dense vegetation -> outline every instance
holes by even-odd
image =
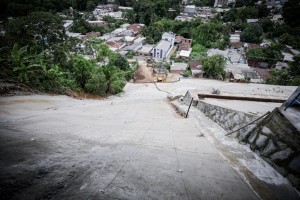
[[[108,22],[108,27],[92,27],[84,19],[94,20],[92,16],[87,13],[100,3],[107,3],[107,0],[4,0],[0,3],[1,19],[11,15],[15,19],[5,22],[6,37],[0,36],[1,52],[1,78],[12,79],[38,88],[42,90],[64,93],[73,90],[84,91],[97,94],[117,93],[124,87],[125,81],[131,78],[133,71],[125,58],[112,52],[102,42],[92,39],[83,42],[73,38],[68,38],[63,27],[62,19],[53,13],[58,11],[71,15],[74,20],[72,31],[84,34],[91,31],[98,31],[103,34],[113,31],[126,21],[118,20],[108,17],[103,18]],[[206,58],[206,53],[208,48],[216,48],[225,49],[229,44],[229,34],[235,30],[241,30],[241,41],[249,43],[259,43],[266,39],[271,42],[271,46],[264,49],[254,49],[247,52],[246,57],[256,62],[264,61],[272,65],[283,58],[281,51],[286,44],[300,50],[299,0],[290,0],[284,5],[282,12],[285,23],[277,23],[270,20],[270,13],[279,13],[276,9],[271,10],[264,4],[256,6],[257,0],[238,0],[234,8],[222,13],[218,13],[215,18],[204,21],[199,18],[188,22],[174,20],[175,16],[182,11],[181,0],[116,0],[115,2],[122,6],[132,6],[133,10],[126,11],[123,16],[130,23],[142,23],[147,24],[141,32],[147,39],[147,43],[154,44],[160,40],[163,32],[171,31],[186,38],[191,38],[193,42],[191,59],[202,60],[207,77],[213,77],[224,76],[223,63],[219,57]],[[296,56],[288,69],[279,71],[273,70],[271,79],[267,83],[289,85],[294,84],[299,85],[299,61]],[[213,6],[214,0],[195,0],[191,2],[197,6]],[[246,23],[247,18],[259,18],[258,23]],[[80,16],[77,11],[87,11]],[[89,55],[89,60],[80,55]],[[71,8],[75,9],[73,13],[69,13]]]
[[[65,34],[61,19],[47,12],[34,12],[28,15],[11,20],[7,25],[7,32],[1,41],[4,47],[1,50],[1,59],[0,57],[1,71],[0,77],[9,80],[14,80],[44,91],[48,91],[58,93],[69,93],[72,91],[83,91],[100,95],[120,93],[128,80],[132,78],[133,72],[125,58],[112,52],[99,40],[93,38],[83,42],[72,38],[68,38]],[[90,59],[87,59],[79,54],[89,55]],[[98,61],[103,67],[99,67]]]
[[[204,59],[203,59],[202,63],[203,65],[203,69],[205,72],[204,76],[205,75],[208,78],[224,78],[226,73],[225,72],[224,67],[225,63],[224,58],[222,55],[215,55],[208,57]]]

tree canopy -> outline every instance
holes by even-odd
[[[212,55],[214,56],[207,57],[204,59],[202,61],[203,68],[205,77],[212,78],[217,78],[220,76],[224,77],[225,75],[224,65],[225,65],[224,57],[221,55]]]
[[[263,31],[263,30],[259,24],[255,23],[247,26],[242,32],[240,36],[241,40],[241,41],[245,42],[254,43],[260,43],[262,40],[261,35],[262,37]]]
[[[16,18],[9,22],[6,28],[6,32],[5,36],[7,44],[11,46],[16,43],[22,46],[28,45],[31,46],[35,46],[39,48],[44,48],[62,42],[66,39],[65,30],[63,26],[62,20],[57,16],[47,12],[33,12],[27,16]]]
[[[300,84],[300,56],[298,55],[293,57],[294,61],[290,63],[288,68],[283,70],[279,70],[273,69],[271,72],[272,77],[267,80],[268,85],[269,84],[284,85],[290,85],[299,86]]]
[[[282,9],[283,13],[283,17],[285,21],[285,23],[293,27],[299,27],[300,25],[300,20],[299,22],[300,16],[300,11],[299,13],[300,7],[299,0],[288,0],[284,5]]]

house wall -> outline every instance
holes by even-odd
[[[154,59],[160,60],[164,60],[162,59],[166,58],[167,52],[164,51],[164,50],[156,48],[154,48],[152,52],[153,52],[153,55],[152,55]]]

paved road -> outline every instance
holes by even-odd
[[[208,141],[205,137],[199,137],[201,134],[192,120],[179,117],[170,106],[166,100],[166,93],[157,91],[153,84],[127,84],[125,94],[102,101],[90,100],[77,100],[62,96],[40,96],[0,97],[0,196],[6,199],[171,199],[258,199],[256,195]]]

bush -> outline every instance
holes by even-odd
[[[85,88],[87,92],[98,95],[104,95],[107,89],[105,76],[101,68],[98,68],[93,72],[91,77],[87,82],[85,85]]]

